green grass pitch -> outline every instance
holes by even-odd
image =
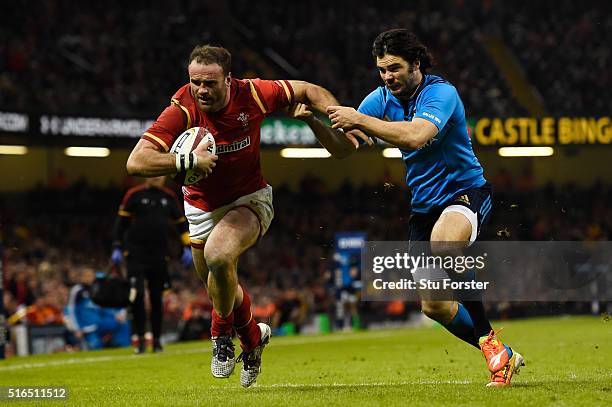
[[[501,338],[524,355],[527,364],[514,379],[512,388],[486,389],[488,374],[481,354],[439,328],[398,329],[315,336],[273,337],[263,356],[263,370],[255,387],[247,389],[240,388],[238,368],[230,379],[214,379],[210,373],[210,342],[167,345],[164,354],[133,356],[130,349],[13,358],[0,363],[0,386],[67,386],[70,395],[67,403],[43,401],[1,403],[6,405],[29,404],[37,405],[130,406],[148,405],[253,406],[351,405],[364,406],[422,405],[507,406],[553,405],[557,406],[612,405],[612,321],[594,317],[565,317],[502,322],[494,325],[504,327]]]

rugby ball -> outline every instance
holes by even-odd
[[[216,146],[215,141],[211,133],[205,127],[194,127],[187,130],[177,137],[169,151],[170,153],[179,154],[188,154],[194,150],[201,142],[211,141],[212,143],[207,150],[212,154],[216,154]],[[177,173],[174,180],[181,185],[190,185],[196,183],[205,177],[196,170],[189,170],[188,170]]]

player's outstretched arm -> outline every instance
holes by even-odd
[[[309,126],[323,147],[327,149],[334,158],[344,158],[350,155],[354,150],[358,148],[359,144],[353,137],[349,138],[342,132],[333,129],[318,119],[308,107],[302,103],[298,103],[291,106],[288,112],[290,117],[303,121]]]
[[[361,113],[350,107],[338,106],[331,106],[326,110],[332,123],[332,128],[339,129],[346,131],[357,129],[363,131],[369,135],[377,137],[395,146],[406,149],[417,149],[421,147],[431,139],[437,135],[438,129],[434,124],[424,119],[416,118],[409,122],[388,122]]]
[[[323,114],[327,114],[327,109],[329,106],[338,105],[338,101],[332,93],[323,87],[308,82],[302,81],[290,80],[289,82],[293,89],[294,93],[294,100],[295,102],[304,104],[318,112]]]
[[[339,131],[335,131],[315,117],[310,110],[311,108],[323,114],[327,114],[327,107],[339,103],[330,91],[320,86],[304,81],[294,81],[288,81],[293,88],[295,104],[291,108],[291,114],[294,118],[305,121],[313,131],[321,144],[336,158],[344,158],[349,155],[358,148],[361,143],[357,141],[357,137],[363,140],[362,144],[372,145],[373,143],[371,139],[361,132],[344,133]]]

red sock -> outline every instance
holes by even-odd
[[[220,335],[232,335],[232,328],[234,321],[234,312],[230,313],[226,318],[222,318],[217,312],[214,308],[212,312],[211,335],[212,337],[216,337]]]
[[[251,312],[251,303],[249,295],[243,287],[243,299],[242,303],[238,308],[234,310],[234,326],[241,343],[241,347],[243,351],[248,352],[259,346],[261,339],[261,332]]]

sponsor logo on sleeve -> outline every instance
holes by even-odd
[[[440,119],[436,116],[430,113],[426,112],[422,112],[422,116],[428,117],[429,118],[433,120],[439,124],[441,124],[441,119]]]

